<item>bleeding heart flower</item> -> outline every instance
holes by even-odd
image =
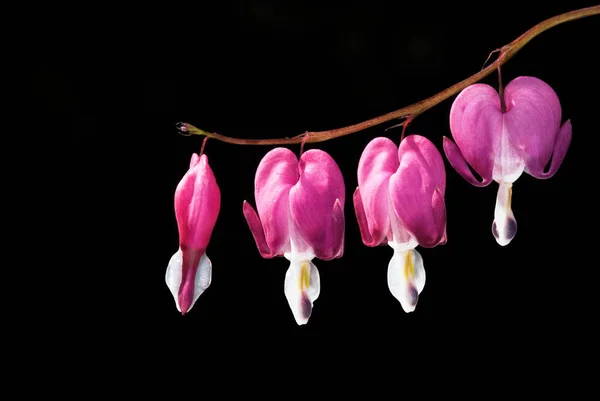
[[[498,243],[503,246],[508,244],[516,235],[517,225],[511,209],[512,185],[524,171],[537,179],[544,179],[552,177],[561,165],[570,144],[572,133],[572,127],[569,119],[561,126],[561,107],[557,95],[549,85],[537,78],[523,76],[515,79],[508,84],[504,91],[504,102],[506,110],[502,110],[501,99],[496,90],[485,84],[474,84],[463,90],[454,101],[450,113],[450,127],[455,143],[444,136],[443,148],[450,163],[463,178],[473,185],[480,187],[486,186],[493,180],[499,184],[492,231]],[[481,181],[476,178],[470,170],[468,164],[480,175]],[[549,168],[545,172],[545,167],[550,162]]]
[[[358,167],[358,186],[353,196],[354,206],[362,238],[364,244],[371,247],[387,244],[395,251],[388,268],[388,285],[391,292],[399,301],[406,313],[414,310],[425,283],[425,272],[422,257],[414,248],[418,245],[429,248],[446,243],[446,211],[444,199],[445,189],[445,169],[441,154],[429,140],[419,135],[412,135],[405,138],[398,148],[389,138],[381,137],[373,139],[362,152]]]
[[[178,310],[183,314],[187,313],[192,307],[198,298],[210,285],[212,276],[212,264],[206,254],[206,250],[220,209],[220,192],[206,155],[199,156],[193,153],[189,169],[177,186],[175,194],[175,212],[179,234],[179,249],[170,259],[166,273],[166,283],[173,295]]]
[[[307,323],[312,311],[312,306],[320,292],[320,280],[318,270],[312,262],[313,257],[328,261],[342,256],[344,247],[344,212],[345,188],[342,174],[334,160],[324,151],[312,149],[302,154],[299,161],[293,152],[285,148],[275,148],[266,154],[259,164],[255,178],[255,196],[258,213],[245,200],[243,204],[243,212],[261,255],[264,259],[282,255],[291,262],[285,277],[284,291],[296,321],[299,325]]]

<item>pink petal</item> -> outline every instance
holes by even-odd
[[[360,226],[362,221],[361,235],[366,246],[375,246],[387,242],[387,236],[390,231],[389,196],[389,180],[399,167],[398,154],[398,147],[389,139],[385,137],[378,137],[369,142],[363,151],[358,166],[358,180],[360,200],[357,204],[356,193],[354,199],[356,215]]]
[[[492,179],[494,163],[494,151],[498,146],[502,132],[502,115],[499,96],[495,89],[485,84],[474,84],[463,90],[456,98],[452,105],[450,112],[450,128],[454,140],[466,162],[481,176],[482,180],[478,186],[484,186],[490,183]],[[472,183],[472,174],[466,172],[464,164],[454,148],[449,143],[445,143],[445,150],[451,164],[466,180]]]
[[[204,252],[200,250],[189,248],[182,248],[182,273],[181,282],[178,294],[178,303],[182,314],[187,313],[193,304],[195,288],[196,277],[201,258]]]
[[[436,147],[427,139],[418,135],[412,135],[405,138],[401,143],[398,151],[400,160],[400,165],[396,173],[391,176],[389,189],[393,208],[405,229],[415,237],[420,245],[427,248],[433,247],[446,241],[446,213],[444,200],[445,186],[445,171],[442,157]]]
[[[181,246],[201,250],[201,255],[208,245],[220,208],[220,191],[213,173],[208,163],[207,155],[202,155],[196,163],[197,155],[193,155],[191,164],[193,167],[188,170],[178,185],[175,192],[175,212],[178,225]]]
[[[344,210],[339,198],[337,198],[334,204],[332,215],[332,226],[333,224],[332,232],[333,236],[332,241],[332,250],[334,251],[328,254],[324,253],[317,255],[320,259],[324,260],[328,260],[339,257],[343,256],[344,248],[344,241],[345,225]]]
[[[492,176],[491,174],[483,179],[483,181],[479,181],[472,173],[458,146],[448,138],[444,136],[443,139],[443,148],[447,158],[452,167],[468,182],[474,186],[481,187],[487,186],[492,180]]]
[[[257,245],[262,255],[280,255],[290,250],[288,219],[288,203],[289,191],[298,180],[298,161],[294,153],[286,148],[279,147],[268,152],[261,161],[258,167],[255,178],[255,196],[258,213],[264,232],[264,244],[261,238],[261,244],[257,239]],[[260,238],[254,218],[248,219],[251,215],[245,206],[245,215],[255,239]],[[265,253],[264,245],[268,245],[269,253]]]
[[[353,200],[355,212],[357,219],[362,240],[365,245],[372,247],[377,246],[379,242],[374,241],[369,231],[368,223],[366,215],[362,201],[361,195],[359,187],[357,187],[353,195]]]
[[[435,185],[444,195],[446,184],[446,174],[443,159],[439,151],[433,143],[428,139],[419,135],[410,135],[403,140],[400,145],[397,152],[400,166],[405,162],[410,162],[417,161],[423,170],[430,178],[432,185]]]
[[[278,255],[271,251],[266,241],[264,232],[263,227],[258,216],[256,212],[248,202],[244,200],[243,205],[243,213],[255,241],[260,254],[264,258],[271,258]]]
[[[538,78],[523,76],[515,79],[506,86],[504,94],[507,110],[505,117],[506,129],[510,140],[516,147],[521,149],[528,170],[534,172],[539,175],[543,175],[543,170],[552,156],[560,129],[561,117],[561,106],[557,95],[550,86]],[[563,158],[566,152],[566,148],[564,148]],[[560,161],[556,167],[560,166]]]
[[[190,162],[189,169],[191,169],[197,165],[200,161],[200,157],[198,154],[194,153],[195,154],[192,154]]]
[[[300,177],[298,182],[290,191],[289,196],[291,216],[298,233],[304,240],[307,246],[311,248],[317,258],[327,260],[340,255],[343,237],[343,209],[345,198],[345,187],[341,172],[335,161],[325,152],[314,148],[302,154],[299,164]],[[340,206],[335,206],[338,201]]]
[[[543,172],[544,165],[532,163],[527,167],[527,172],[531,175],[539,179],[546,179],[552,177],[556,172],[562,163],[570,145],[572,134],[572,126],[570,120],[567,120],[562,126],[556,139],[549,169],[547,172]]]

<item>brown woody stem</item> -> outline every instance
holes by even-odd
[[[230,137],[215,133],[204,131],[188,123],[177,123],[176,127],[182,135],[200,135],[227,143],[243,145],[279,145],[322,142],[354,133],[392,120],[410,116],[411,120],[427,110],[433,107],[469,86],[477,82],[497,70],[512,57],[531,40],[543,32],[560,24],[590,16],[600,14],[600,5],[580,9],[558,15],[545,20],[532,27],[512,42],[500,48],[500,56],[495,61],[479,72],[448,88],[430,97],[408,106],[362,122],[341,128],[331,130],[315,132],[308,132],[289,138],[261,139],[246,139]]]

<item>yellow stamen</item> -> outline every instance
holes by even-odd
[[[310,283],[310,267],[307,261],[302,261],[301,264],[300,283],[299,281],[300,289],[301,291],[305,291],[308,290]]]
[[[405,268],[404,272],[406,279],[410,281],[414,278],[414,265],[411,251],[407,251],[409,252],[406,252]]]

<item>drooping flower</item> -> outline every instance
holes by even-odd
[[[334,160],[324,151],[313,149],[302,154],[299,160],[291,150],[284,148],[275,148],[266,154],[259,164],[255,178],[255,197],[258,214],[247,201],[243,202],[243,212],[253,236],[260,254],[264,258],[283,256],[291,262],[285,277],[284,292],[296,321],[299,325],[307,323],[312,311],[312,307],[320,292],[320,278],[316,266],[312,263],[312,259],[330,260],[342,256],[344,248],[344,214],[345,188],[342,174]]]
[[[444,136],[443,147],[448,160],[457,172],[472,185],[480,187],[486,186],[494,179],[499,185],[492,227],[492,232],[498,243],[504,247],[516,236],[517,226],[511,207],[512,185],[524,172],[538,179],[546,179],[552,177],[561,165],[570,144],[572,135],[572,127],[569,119],[561,126],[562,113],[559,100],[554,90],[539,78],[523,76],[512,80],[504,90],[504,111],[498,92],[487,84],[474,84],[463,90],[454,101],[450,113],[450,127],[454,142]],[[482,179],[477,179],[469,168],[469,164]]]
[[[179,249],[170,259],[166,273],[166,283],[174,298],[178,310],[183,314],[189,311],[202,293],[209,287],[212,277],[212,263],[205,253],[220,210],[220,191],[206,155],[199,156],[194,153],[191,158],[189,169],[179,183],[175,192],[175,212],[179,235]]]
[[[358,186],[353,196],[354,206],[363,243],[370,247],[387,244],[395,251],[388,267],[388,286],[392,294],[397,298],[405,312],[413,312],[425,283],[425,272],[422,257],[415,249],[418,244],[428,249],[446,243],[445,170],[441,154],[429,140],[419,135],[410,135],[402,140],[399,147],[386,137],[374,138],[365,148],[361,156],[358,167]]]

